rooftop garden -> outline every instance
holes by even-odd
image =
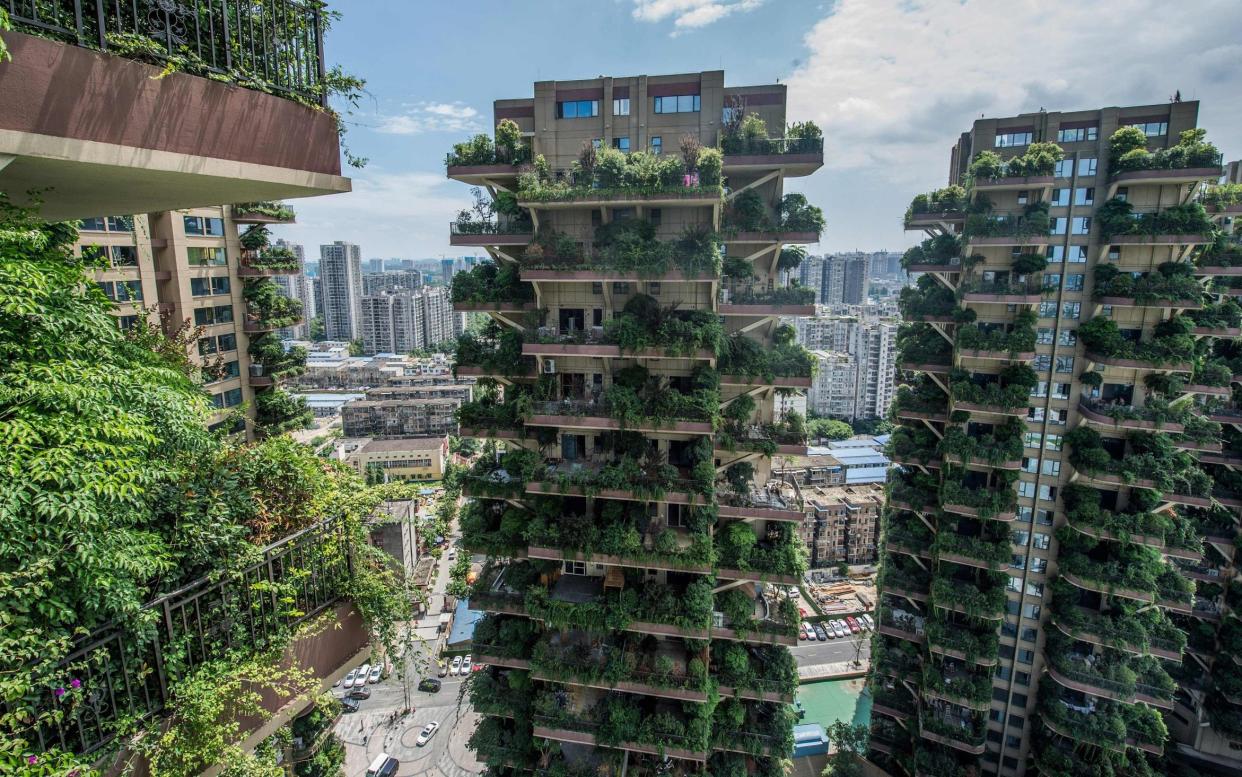
[[[724,214],[723,227],[727,232],[750,232],[773,233],[810,232],[821,235],[826,223],[821,209],[810,204],[805,195],[796,192],[784,195],[776,208],[775,217],[771,213],[761,194],[756,189],[750,189],[738,195],[729,205]]]
[[[968,169],[968,182],[986,181],[1017,177],[1032,177],[1053,176],[1056,165],[1064,156],[1064,150],[1058,145],[1051,142],[1037,142],[1029,145],[1023,154],[1013,157],[1006,161],[997,153],[991,150],[983,150],[976,154]]]
[[[956,342],[959,349],[997,352],[1013,354],[1034,351],[1036,338],[1035,325],[1037,320],[1035,312],[1029,308],[1022,310],[1015,314],[1011,328],[1007,329],[1004,325],[980,324],[963,324],[957,329]]]
[[[1118,475],[1127,484],[1149,480],[1160,493],[1207,497],[1211,492],[1212,478],[1199,468],[1193,455],[1176,447],[1168,435],[1131,431],[1127,436],[1129,450],[1123,457],[1115,458],[1104,446],[1103,439],[1097,430],[1082,425],[1064,435],[1064,442],[1071,446],[1070,463],[1085,475],[1109,474]]]
[[[0,527],[0,555],[6,583],[0,587],[0,636],[10,673],[0,714],[0,763],[24,769],[31,759],[54,766],[57,774],[88,773],[101,752],[120,746],[140,747],[155,772],[193,775],[222,760],[244,770],[258,763],[240,749],[243,733],[238,717],[255,708],[260,689],[306,698],[309,691],[297,672],[277,671],[277,654],[319,620],[319,605],[351,599],[380,643],[399,655],[393,622],[410,618],[410,599],[366,537],[364,521],[384,493],[366,488],[352,472],[317,457],[311,449],[283,436],[247,443],[206,430],[213,410],[183,344],[169,341],[156,325],[123,331],[115,323],[112,305],[89,279],[91,269],[73,254],[76,230],[0,206],[0,295],[13,303],[0,308],[0,394],[7,444],[0,453],[9,506],[19,506]],[[173,592],[192,584],[208,631],[170,631],[157,611],[181,612],[188,599]],[[257,614],[246,602],[254,586],[272,591],[271,608]],[[163,655],[163,683],[155,683],[148,661],[156,649]],[[353,549],[353,565],[345,568],[342,547]],[[279,570],[261,563],[265,547]],[[299,577],[310,566],[318,571],[313,581]]]
[[[760,378],[769,383],[776,377],[796,377],[809,378],[813,373],[815,362],[810,353],[802,346],[796,343],[796,330],[788,324],[781,324],[775,330],[771,343],[766,345],[740,334],[727,337],[717,365],[718,372],[722,375],[739,376],[750,378]]]
[[[967,209],[969,201],[969,195],[964,187],[955,184],[926,194],[920,194],[915,196],[908,207],[905,217],[905,224],[909,224],[913,217],[926,214],[935,215],[957,213],[963,212]]]
[[[964,226],[964,233],[969,237],[1014,237],[1023,238],[1047,235],[1050,229],[1049,212],[1049,205],[1045,200],[1025,205],[1021,214],[995,215],[990,212],[990,203],[984,212],[973,212],[967,216]]]
[[[1099,227],[1101,235],[1105,240],[1121,235],[1203,235],[1213,233],[1215,228],[1203,206],[1198,203],[1173,205],[1154,212],[1135,212],[1133,203],[1116,197],[1102,204],[1096,211],[1094,218]]]
[[[766,122],[755,113],[746,111],[744,105],[731,107],[728,120],[724,124],[720,136],[720,149],[726,155],[773,155],[818,153],[823,151],[823,135],[819,127],[812,121],[790,123],[784,129],[784,138],[769,138]]]
[[[1115,175],[1120,173],[1145,170],[1204,168],[1220,168],[1221,154],[1214,144],[1206,141],[1206,130],[1197,128],[1183,131],[1180,135],[1178,143],[1166,149],[1147,150],[1148,139],[1142,129],[1135,127],[1121,127],[1109,138],[1110,154],[1110,174]]]
[[[1181,364],[1193,361],[1195,353],[1195,341],[1190,332],[1194,323],[1188,318],[1179,315],[1155,324],[1152,338],[1146,342],[1126,337],[1112,318],[1098,316],[1082,323],[1077,330],[1079,339],[1084,343],[1088,354],[1106,358],[1134,360],[1156,365]]]
[[[998,380],[982,382],[986,379],[981,376],[973,377],[963,369],[956,369],[950,372],[950,392],[955,402],[961,402],[984,406],[1011,409],[1026,407],[1030,402],[1030,393],[1038,384],[1038,375],[1028,364],[1020,363],[1006,366],[998,373]]]
[[[455,303],[477,303],[481,304],[502,303],[529,303],[534,301],[535,296],[531,284],[521,281],[519,269],[509,264],[500,265],[490,262],[474,266],[470,271],[457,273],[453,276],[451,286],[451,300]]]
[[[529,149],[521,144],[521,129],[512,119],[502,119],[495,128],[495,141],[486,134],[475,135],[470,140],[454,145],[445,162],[447,167],[505,164],[518,164],[529,160]]]
[[[721,172],[723,157],[718,149],[682,146],[682,154],[657,155],[646,151],[625,152],[611,148],[596,148],[587,140],[571,169],[554,175],[543,155],[535,155],[532,165],[524,165],[518,175],[518,200],[522,202],[546,202],[652,196],[705,198],[721,196]]]

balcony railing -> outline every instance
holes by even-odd
[[[142,48],[141,58],[177,59],[182,71],[201,76],[226,76],[231,83],[250,85],[307,103],[326,104],[321,5],[303,0],[262,0],[256,3],[225,0],[182,0],[175,2],[122,3],[105,0],[11,0],[6,6],[15,30],[53,37],[83,47],[128,56],[127,51],[117,51],[110,35],[136,36],[149,44]]]
[[[450,234],[455,236],[474,235],[533,235],[533,225],[529,222],[501,223],[489,221],[474,220],[470,221],[457,220],[450,223]]]
[[[721,138],[721,148],[724,155],[734,155],[763,156],[798,154],[823,154],[823,138],[750,138],[725,136]]]

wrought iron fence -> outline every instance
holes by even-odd
[[[140,60],[165,61],[176,58],[184,59],[183,70],[200,75],[211,73],[230,76],[240,85],[324,104],[323,10],[314,0],[0,0],[6,4],[14,29]]]
[[[123,721],[148,718],[165,710],[173,683],[206,662],[219,658],[235,647],[258,651],[273,646],[294,627],[339,602],[344,584],[353,571],[346,523],[340,518],[325,521],[263,548],[257,561],[222,578],[203,578],[146,604],[135,617],[99,628],[78,642],[58,667],[80,684],[71,695],[44,689],[37,696],[7,705],[6,713],[24,707],[32,718],[49,720],[31,728],[28,737],[40,750],[56,748],[81,754],[95,753],[113,742]]]

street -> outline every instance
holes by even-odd
[[[864,663],[868,660],[871,632],[863,632],[848,638],[813,642],[801,640],[791,651],[799,667],[814,666],[852,661],[857,654]],[[859,641],[861,644],[861,653],[857,653]]]

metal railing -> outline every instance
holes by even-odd
[[[329,519],[265,547],[258,561],[221,579],[204,577],[151,602],[131,618],[103,626],[77,642],[58,666],[80,683],[75,706],[67,709],[49,687],[39,698],[9,702],[6,713],[16,704],[33,707],[41,720],[45,713],[60,713],[29,730],[27,737],[41,751],[56,748],[79,754],[95,753],[114,741],[120,724],[157,715],[165,709],[176,681],[208,662],[219,658],[235,647],[255,651],[276,644],[276,639],[340,601],[343,584],[354,572],[346,524],[342,519]]]
[[[479,220],[455,220],[450,223],[450,235],[527,235],[533,233],[533,225],[530,221],[522,222],[511,221],[503,223]]]
[[[317,3],[300,0],[126,0],[8,0],[6,5],[14,30],[55,38],[81,46],[136,59],[176,60],[181,70],[199,75],[211,73],[230,76],[241,86],[253,86],[314,103],[326,104],[322,9]],[[135,51],[134,37],[152,44]]]
[[[722,136],[721,141],[721,148],[724,155],[776,155],[799,154],[817,154],[823,152],[823,138],[751,138]]]

